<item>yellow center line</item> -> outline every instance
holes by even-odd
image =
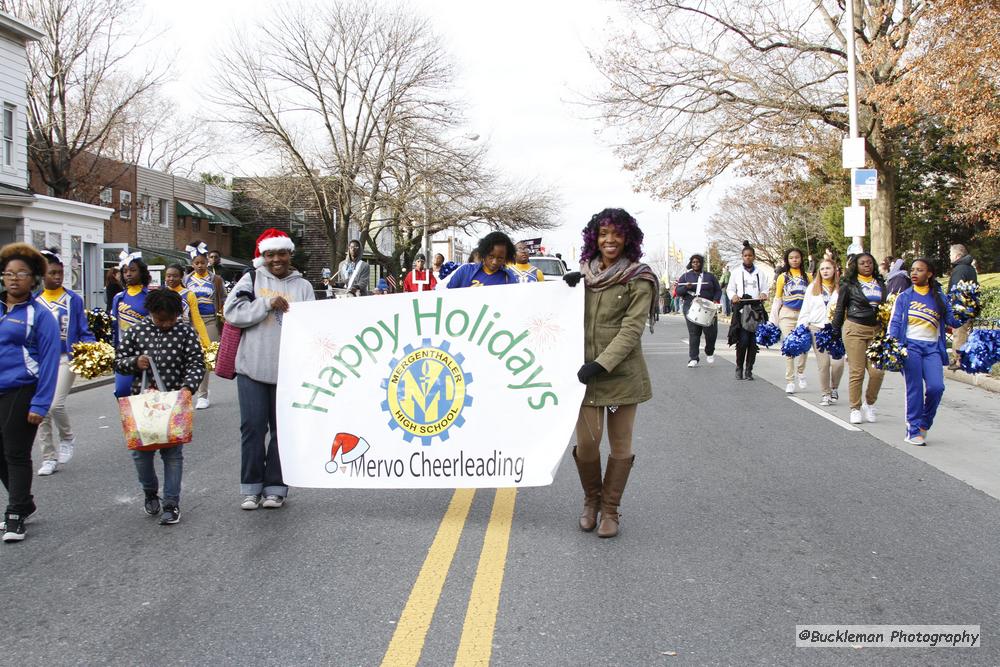
[[[488,665],[491,657],[492,645],[500,594],[504,573],[517,488],[497,489],[466,614],[461,638],[455,662],[456,666],[477,665]]]
[[[475,493],[475,489],[456,489],[405,606],[382,662],[382,666],[416,665],[419,660],[438,601],[460,539]]]

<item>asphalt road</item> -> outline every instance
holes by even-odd
[[[688,371],[683,325],[674,317],[644,339],[656,397],[640,408],[636,428],[636,465],[622,505],[622,535],[605,541],[575,528],[582,495],[569,452],[552,487],[518,490],[507,545],[502,520],[490,521],[495,491],[475,491],[465,522],[442,524],[452,491],[294,490],[285,509],[242,512],[238,492],[238,420],[234,384],[213,378],[213,407],[198,414],[196,441],[186,448],[181,524],[164,528],[145,516],[132,462],[123,447],[110,387],[92,388],[69,397],[79,445],[73,462],[50,478],[34,478],[39,512],[24,543],[0,545],[3,645],[0,664],[220,665],[380,665],[391,643],[422,665],[453,664],[457,655],[487,655],[497,665],[818,664],[1000,664],[997,537],[1000,502],[863,432],[849,432],[788,401],[779,389],[765,382],[736,383],[728,361]],[[971,649],[795,648],[795,624],[980,624],[983,646]],[[413,590],[436,535],[458,540],[453,559],[442,561],[447,574],[439,595]],[[466,616],[471,597],[490,589],[489,568],[501,576],[495,620],[488,604]],[[396,631],[405,608],[430,620],[425,637]],[[459,648],[467,632],[488,642],[470,654]],[[509,437],[531,438],[511,424]]]

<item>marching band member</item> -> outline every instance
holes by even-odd
[[[655,303],[659,280],[648,266],[639,262],[643,235],[635,219],[623,209],[605,209],[592,217],[583,232],[580,271],[563,276],[571,286],[583,277],[585,288],[584,333],[584,363],[576,375],[587,386],[576,429],[577,446],[573,452],[584,493],[584,508],[579,520],[580,529],[590,532],[596,527],[599,538],[618,536],[620,520],[619,507],[635,458],[632,451],[632,433],[638,404],[652,397],[651,383],[642,352],[641,337],[647,322],[652,323],[656,316]],[[602,481],[600,447],[606,417],[610,452]]]
[[[733,311],[728,338],[729,346],[735,345],[737,358],[735,376],[737,380],[754,380],[753,369],[758,348],[755,336],[756,324],[767,319],[764,303],[770,290],[770,280],[755,264],[755,251],[748,241],[744,241],[742,253],[742,264],[732,270],[727,291],[733,306]]]
[[[433,272],[425,267],[426,257],[422,254],[417,254],[414,261],[414,267],[406,276],[403,284],[404,288],[404,292],[417,292],[433,290],[437,282]]]
[[[191,257],[191,261],[194,271],[184,280],[184,286],[195,294],[198,306],[198,311],[211,342],[218,341],[221,333],[222,323],[218,316],[222,311],[226,295],[224,283],[221,276],[209,270],[208,257],[209,251],[207,245],[203,242],[195,240],[185,249]],[[210,406],[209,393],[209,380],[211,373],[205,373],[196,395],[196,409],[205,409]]]
[[[704,266],[704,256],[695,253],[689,260],[687,271],[678,280],[677,292],[683,300],[683,311],[689,336],[689,368],[697,367],[699,363],[699,350],[702,333],[704,330],[706,359],[709,364],[714,364],[714,354],[718,331],[718,322],[716,317],[710,325],[704,327],[686,319],[688,313],[695,298],[700,297],[717,303],[721,298],[722,289],[715,275],[702,270]]]
[[[787,249],[784,255],[784,271],[777,275],[775,297],[771,309],[771,320],[779,325],[784,338],[796,327],[808,285],[811,279],[803,264],[803,252],[796,248]],[[786,372],[786,393],[793,394],[796,390],[796,379],[799,389],[805,389],[807,385],[805,377],[807,353],[794,358],[785,356]]]
[[[50,409],[40,424],[36,438],[39,442],[43,462],[37,474],[41,476],[48,476],[57,470],[58,466],[67,464],[74,454],[75,440],[66,407],[66,399],[76,377],[69,365],[72,354],[72,346],[79,342],[96,342],[95,338],[89,329],[84,301],[77,293],[64,288],[64,265],[59,256],[52,252],[42,251],[47,261],[47,268],[44,279],[44,288],[36,300],[48,309],[59,323],[61,343],[59,368],[55,392]]]
[[[839,289],[837,305],[832,324],[835,329],[841,329],[849,367],[850,423],[859,425],[863,418],[869,422],[876,422],[875,404],[885,373],[874,367],[867,357],[867,348],[879,332],[878,309],[885,300],[887,292],[884,281],[878,272],[876,260],[871,254],[863,252],[857,255]],[[862,403],[862,387],[866,370],[869,378],[864,401]]]
[[[823,329],[829,322],[829,307],[831,303],[836,303],[840,278],[839,269],[831,259],[823,259],[820,263],[817,273],[805,294],[796,325],[806,325],[813,334],[814,347],[822,394],[820,405],[826,406],[836,403],[839,398],[838,389],[844,370],[844,358],[833,360],[828,352],[822,352],[815,348],[815,334]]]

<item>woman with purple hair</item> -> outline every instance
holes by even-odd
[[[573,453],[585,495],[584,509],[579,521],[580,529],[590,532],[596,528],[599,537],[615,537],[619,531],[619,504],[635,459],[632,450],[632,432],[638,404],[652,398],[651,384],[641,348],[641,336],[647,321],[651,329],[656,316],[655,303],[659,282],[651,267],[639,262],[643,234],[634,218],[622,209],[606,209],[592,217],[584,230],[580,273],[567,274],[563,279],[572,285],[583,278],[585,287],[585,362],[578,371],[578,380],[587,385],[576,428],[577,445]],[[600,447],[606,416],[610,450],[606,471],[602,479]]]

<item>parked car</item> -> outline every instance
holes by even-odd
[[[560,258],[552,256],[531,256],[527,261],[541,271],[546,280],[555,279],[560,279],[567,271]]]

